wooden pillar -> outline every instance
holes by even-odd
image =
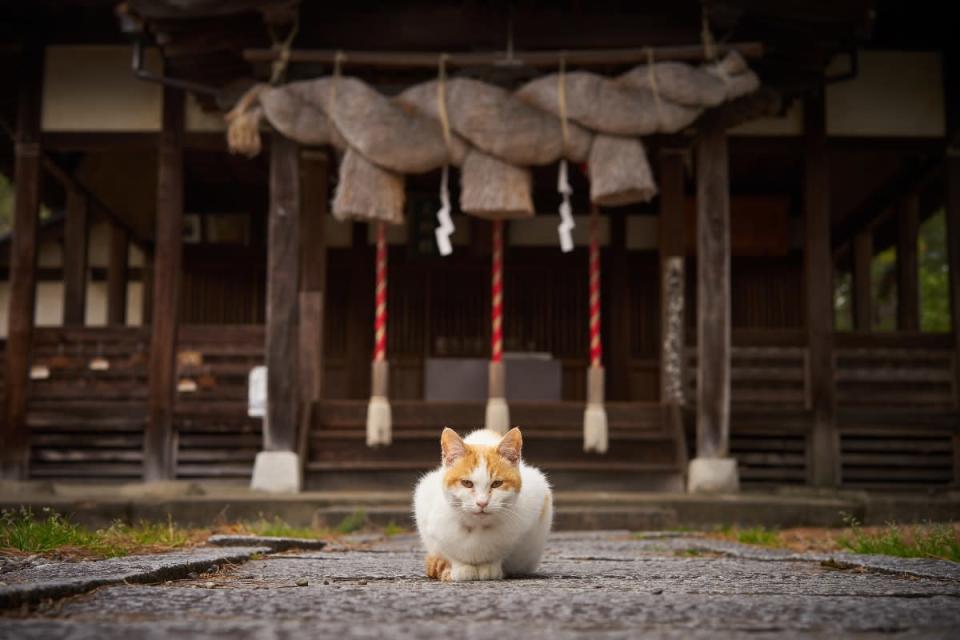
[[[163,91],[163,126],[159,137],[157,210],[150,356],[149,363],[149,416],[144,441],[144,480],[149,481],[172,479],[175,474],[175,442],[173,426],[173,412],[176,384],[176,350],[179,313],[179,287],[181,274],[183,219],[183,150],[184,94],[181,90],[165,87]]]
[[[8,331],[6,346],[5,401],[4,421],[0,426],[0,478],[11,480],[24,480],[28,477],[29,451],[29,433],[26,421],[28,384],[35,303],[37,222],[40,203],[40,189],[41,175],[39,133],[43,63],[42,50],[33,46],[27,46],[20,67],[18,108],[14,155],[14,204],[9,274]]]
[[[304,155],[301,171],[302,201],[300,211],[300,272],[299,327],[300,383],[303,404],[298,449],[302,456],[301,461],[305,460],[313,405],[322,399],[324,316],[326,281],[326,252],[325,223],[328,211],[328,177],[329,163],[327,153],[312,152]]]
[[[107,277],[107,325],[124,325],[126,321],[128,269],[129,251],[129,236],[126,230],[117,225],[112,225],[111,230]]]
[[[298,382],[300,363],[298,348],[300,247],[300,197],[299,148],[297,143],[279,134],[273,134],[270,151],[270,204],[268,236],[266,335],[267,395],[267,413],[264,425],[264,450],[269,451],[282,451],[293,452],[297,450],[298,415],[301,398]]]
[[[729,199],[728,159],[726,134],[720,127],[712,127],[701,132],[697,144],[697,231],[698,367],[697,458],[727,458],[729,453],[730,391],[731,309]]]
[[[610,222],[610,245],[607,265],[601,285],[606,284],[606,292],[602,298],[608,302],[604,311],[609,317],[609,347],[605,353],[607,394],[608,400],[623,401],[634,400],[630,383],[631,333],[630,328],[629,281],[630,277],[626,243],[627,214],[618,212],[607,217]]]
[[[85,309],[88,274],[88,203],[86,197],[75,189],[68,189],[66,201],[66,215],[64,233],[63,272],[64,289],[63,308],[63,325],[68,326],[82,326],[85,322]]]
[[[955,361],[955,404],[960,407],[960,156],[954,148],[947,156],[945,174],[947,191],[945,201],[947,246],[948,254],[948,269],[950,288],[951,326],[954,339]],[[960,482],[960,464],[956,469],[956,479]]]
[[[684,392],[685,328],[685,240],[684,231],[685,199],[684,176],[684,149],[663,149],[659,157],[660,175],[660,208],[658,226],[660,257],[660,329],[661,343],[660,366],[660,402],[663,407],[665,427],[675,435],[677,461],[685,467],[687,460],[686,436],[683,421]]]
[[[854,328],[859,331],[870,331],[872,327],[872,286],[871,269],[873,254],[873,235],[871,229],[866,229],[855,235],[853,243],[853,275],[852,279],[853,291],[853,314]]]
[[[918,198],[914,193],[900,201],[898,212],[898,227],[896,260],[898,281],[898,330],[916,332],[920,327],[918,254],[919,214]]]
[[[835,423],[834,359],[833,348],[834,339],[833,272],[830,231],[830,193],[824,97],[821,91],[805,98],[804,107],[805,128],[804,143],[804,262],[808,356],[809,399],[813,422],[810,441],[812,466],[809,472],[809,481],[818,486],[835,486],[840,482],[839,441]]]

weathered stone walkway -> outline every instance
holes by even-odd
[[[184,579],[152,584],[117,584],[29,609],[7,610],[0,619],[0,639],[217,637],[234,639],[311,637],[364,638],[514,638],[633,637],[711,638],[744,636],[781,639],[796,637],[954,637],[960,627],[960,565],[939,561],[916,561],[837,554],[832,557],[802,556],[661,533],[636,540],[624,531],[555,535],[539,577],[501,582],[441,584],[423,578],[417,539],[406,536],[346,549],[334,545],[322,551],[269,555]]]

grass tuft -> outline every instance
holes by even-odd
[[[383,530],[385,536],[390,537],[403,534],[408,532],[408,529],[402,526],[397,524],[392,520],[385,525]]]
[[[43,553],[62,547],[84,547],[94,542],[95,538],[87,529],[70,522],[60,514],[44,508],[43,513],[46,517],[36,518],[30,508],[22,507],[17,510],[0,510],[0,549],[5,548],[28,553]]]
[[[362,510],[358,510],[344,517],[336,527],[336,531],[341,534],[348,534],[358,531],[363,528],[366,522],[366,513]]]
[[[718,531],[722,537],[744,544],[756,545],[770,547],[779,547],[783,545],[779,531],[761,526],[757,526],[743,529],[735,527],[725,526]]]
[[[856,519],[849,517],[847,521],[849,533],[838,538],[838,544],[841,548],[860,554],[875,554],[909,558],[914,557],[947,559],[956,562],[960,562],[960,530],[949,524],[928,524],[920,526],[900,526],[893,524],[874,530],[864,530]]]
[[[245,532],[263,536],[300,538],[309,539],[317,539],[329,537],[330,532],[324,529],[317,529],[310,527],[298,527],[290,525],[276,515],[271,521],[261,517],[259,520],[243,523],[240,528]]]

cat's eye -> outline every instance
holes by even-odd
[[[461,484],[466,488],[473,488],[473,482],[468,480],[461,480]]]
[[[491,484],[491,488],[496,488],[500,487],[503,483],[503,481],[501,480],[496,480]]]

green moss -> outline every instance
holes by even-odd
[[[366,513],[362,510],[357,510],[342,519],[340,523],[335,528],[338,533],[345,534],[356,532],[363,528],[366,522]]]

